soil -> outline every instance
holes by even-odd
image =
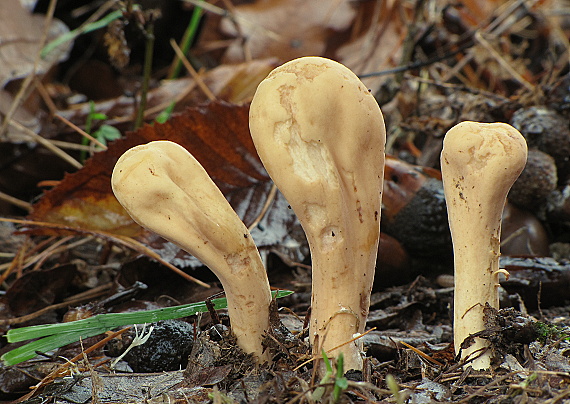
[[[141,9],[127,9],[106,29],[77,37],[70,47],[70,57],[39,72],[16,116],[0,101],[1,120],[35,119],[29,127],[54,145],[82,145],[81,135],[52,116],[59,115],[92,134],[104,123],[117,128],[122,137],[104,149],[69,150],[69,154],[83,169],[13,130],[1,135],[0,220],[0,326],[3,333],[12,328],[77,320],[99,314],[148,310],[202,301],[224,295],[212,272],[180,249],[135,225],[118,206],[110,190],[109,173],[118,156],[131,145],[165,137],[185,145],[207,169],[247,225],[262,220],[252,234],[265,259],[271,287],[296,292],[274,302],[264,343],[272,362],[261,364],[238,348],[226,313],[222,309],[87,338],[13,366],[0,366],[0,402],[41,403],[218,403],[373,402],[570,403],[570,77],[568,59],[568,21],[556,13],[565,10],[560,2],[470,2],[448,4],[395,1],[391,6],[362,2],[325,23],[317,18],[320,8],[308,9],[315,2],[277,1],[263,7],[261,2],[221,2],[206,10],[188,55],[203,79],[185,77],[163,82],[174,54],[168,40],[181,37],[195,9],[190,3],[167,1],[141,2]],[[311,262],[303,232],[282,195],[271,196],[271,181],[258,162],[247,128],[248,104],[259,81],[276,65],[309,53],[340,60],[360,75],[380,104],[386,121],[388,144],[381,240],[367,329],[362,338],[366,355],[364,370],[336,370],[338,363],[332,358],[333,373],[324,378],[316,372],[325,359],[310,353],[307,324],[310,317]],[[510,123],[523,133],[531,149],[529,164],[512,190],[503,219],[501,266],[511,274],[500,287],[501,310],[485,307],[485,329],[474,336],[489,340],[493,359],[491,369],[477,372],[455,354],[453,343],[453,258],[438,160],[444,134],[462,120]],[[90,1],[79,7],[71,1],[59,1],[54,14],[73,30],[100,9],[100,2]],[[144,128],[134,128],[144,79],[145,50],[151,36],[155,42]],[[2,93],[14,103],[28,73],[3,83]],[[174,116],[164,125],[153,120],[175,99]],[[257,32],[223,15],[245,18],[266,29]],[[262,34],[272,28],[283,40],[272,42]],[[35,12],[45,15],[49,1],[38,1]],[[1,354],[16,347],[1,339]],[[369,52],[363,65],[355,49]],[[133,348],[133,341],[147,336],[146,342]],[[210,287],[193,283],[195,277]],[[14,34],[22,35],[26,22]]]

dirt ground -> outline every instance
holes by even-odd
[[[8,365],[9,351],[25,343],[0,339],[0,401],[29,403],[230,402],[555,403],[570,402],[570,138],[569,3],[562,1],[359,1],[330,0],[212,1],[39,1],[29,9],[16,0],[0,1],[0,304],[0,330],[4,334],[23,327],[65,323],[113,313],[133,313],[201,302],[225,296],[218,278],[197,259],[170,242],[136,224],[119,203],[111,190],[111,173],[118,158],[131,147],[156,140],[170,140],[183,146],[199,161],[248,228],[264,260],[271,288],[295,292],[274,301],[264,345],[271,362],[261,364],[238,348],[226,310],[207,307],[203,313],[111,326],[87,337],[46,350],[31,348],[31,359]],[[360,335],[366,354],[363,370],[336,373],[338,363],[333,360],[330,376],[316,373],[324,358],[312,355],[309,339],[312,267],[306,235],[285,197],[276,189],[260,161],[249,131],[249,107],[257,86],[277,65],[309,54],[339,61],[357,74],[381,107],[386,127],[386,160],[377,264],[365,334]],[[529,147],[527,165],[510,191],[502,219],[500,266],[510,273],[499,289],[500,309],[485,307],[485,329],[476,336],[489,341],[493,359],[490,370],[476,371],[456,355],[453,345],[453,252],[440,169],[443,137],[452,126],[465,121],[509,123],[523,134]],[[186,56],[178,66],[177,51]]]

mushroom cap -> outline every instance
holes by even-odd
[[[501,218],[508,191],[525,166],[527,155],[527,146],[524,137],[511,125],[500,123],[491,123],[463,122],[450,129],[444,139],[441,160],[442,176],[454,251],[455,282],[454,305],[454,335],[455,349],[458,354],[464,340],[471,334],[484,330],[483,310],[486,304],[498,309],[499,302],[497,289],[498,283],[500,247]],[[491,353],[487,350],[469,364],[475,369],[484,369],[489,368]],[[489,346],[489,342],[475,337],[475,343],[461,351],[463,358]]]
[[[297,214],[306,232],[310,233],[311,228],[320,229],[329,217],[338,217],[344,207],[339,189],[349,190],[361,206],[349,206],[363,213],[377,216],[375,222],[379,226],[379,219],[384,160],[385,128],[381,111],[374,97],[351,70],[337,62],[322,57],[305,57],[288,62],[273,70],[258,87],[250,109],[250,129],[258,153],[272,179],[282,191]],[[368,198],[359,198],[360,195],[376,195]],[[327,200],[326,209],[322,207],[323,199]],[[326,210],[334,210],[332,215],[327,215]]]
[[[507,193],[524,168],[527,157],[527,145],[523,135],[510,125],[502,123],[482,123],[466,121],[458,124],[449,130],[444,139],[441,158],[443,181],[453,181],[454,186],[458,189],[477,186],[479,192],[475,193],[478,201],[486,206],[499,204],[502,210]],[[463,203],[469,203],[465,199]]]
[[[360,339],[350,342],[355,335],[364,331],[374,275],[380,228],[380,211],[384,164],[385,130],[383,118],[378,103],[354,73],[339,63],[321,57],[305,57],[288,62],[272,71],[258,87],[250,108],[250,129],[257,151],[269,174],[295,212],[307,236],[312,255],[313,283],[310,334],[314,352],[319,355],[321,348],[335,356],[343,352],[346,369],[362,369],[362,343]]]
[[[221,192],[198,161],[183,147],[171,141],[156,141],[128,149],[118,160],[112,173],[112,187],[116,197],[136,223],[170,240],[192,254],[206,265],[212,268],[223,266],[228,252],[244,250],[251,247],[252,241],[243,235],[249,235],[247,228],[231,208]]]

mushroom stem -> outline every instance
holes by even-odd
[[[248,230],[203,168],[187,150],[175,143],[167,141],[156,141],[147,144],[134,147],[121,156],[115,166],[112,177],[112,186],[116,197],[135,222],[174,243],[193,255],[212,270],[220,280],[225,292],[232,329],[240,346],[245,352],[254,354],[261,360],[266,360],[267,356],[263,354],[262,341],[264,331],[269,328],[269,305],[272,299],[266,272],[256,247]]]
[[[524,137],[510,125],[499,123],[488,123],[463,122],[450,129],[445,136],[441,156],[441,167],[454,253],[455,281],[454,306],[454,337],[455,351],[465,358],[469,355],[477,356],[489,346],[489,342],[478,337],[470,347],[461,350],[462,343],[469,335],[484,330],[483,310],[487,302],[493,308],[499,308],[498,294],[501,218],[508,191],[525,166],[527,154],[527,146]],[[489,369],[492,352],[489,349],[471,363],[473,369]]]
[[[365,330],[374,275],[379,235],[380,209],[384,163],[385,130],[383,118],[377,102],[353,72],[339,63],[320,57],[304,57],[287,63],[273,70],[257,89],[250,110],[250,128],[257,151],[268,172],[295,212],[307,236],[312,258],[312,305],[310,327],[310,337],[314,354],[319,355],[322,349],[334,357],[343,352],[345,369],[362,369],[362,343],[360,339],[350,341]]]

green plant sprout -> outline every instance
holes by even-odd
[[[173,100],[169,105],[168,107],[167,107],[156,116],[155,121],[155,122],[160,124],[164,123],[169,120],[172,115],[175,106],[175,102]]]
[[[337,371],[334,384],[333,393],[333,399],[335,403],[339,400],[342,393],[344,391],[348,388],[348,381],[346,377],[344,377],[344,358],[342,353],[340,353],[337,359]]]
[[[342,394],[348,387],[348,381],[344,375],[344,358],[342,353],[340,353],[337,359],[336,370],[336,375],[334,380],[333,393],[332,391],[333,402],[338,402]],[[322,355],[325,366],[325,372],[318,386],[312,394],[312,399],[316,401],[321,400],[326,390],[324,385],[330,382],[330,380],[333,374],[333,369],[330,361],[325,351],[322,349]]]
[[[107,115],[95,111],[95,103],[90,100],[90,111],[86,118],[85,131],[90,134],[101,143],[106,146],[107,141],[115,140],[121,137],[121,132],[113,126],[104,124],[99,127],[94,133],[91,133],[94,122],[108,119]],[[84,162],[87,156],[87,152],[83,149],[81,152],[81,161]],[[89,139],[84,137],[82,141],[82,145],[87,146],[89,143]]]
[[[404,402],[404,398],[400,392],[400,388],[396,380],[392,374],[387,374],[385,378],[385,381],[387,386],[392,393],[394,397],[397,404],[403,404]]]
[[[549,339],[558,340],[560,339],[565,340],[570,340],[570,334],[569,330],[559,327],[555,325],[540,321],[536,321],[534,324],[535,331],[536,331],[538,335],[537,340],[545,344]]]
[[[218,404],[233,404],[237,402],[226,394],[224,393],[223,393],[219,390],[217,385],[214,385],[213,391],[209,393],[208,392],[208,397],[213,403]]]
[[[181,318],[191,316],[201,312],[208,312],[206,302],[198,302],[189,304],[158,309],[128,313],[111,313],[98,315],[85,319],[64,323],[40,325],[12,329],[7,332],[6,337],[9,343],[24,341],[36,338],[40,338],[3,354],[0,358],[6,365],[14,365],[35,357],[38,352],[44,353],[77,341],[101,334],[117,327],[135,324],[153,323],[158,321]],[[222,309],[227,307],[226,297],[210,300],[214,309]],[[279,298],[287,296],[294,292],[286,290],[272,292],[272,298]]]
[[[531,383],[537,379],[538,377],[538,373],[534,372],[533,372],[524,380],[520,383],[516,384],[513,384],[510,386],[511,390],[509,397],[515,397],[523,393],[526,389],[530,387]]]

